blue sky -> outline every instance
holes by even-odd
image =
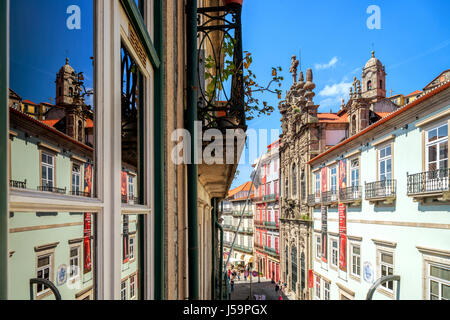
[[[92,88],[93,70],[91,58],[93,54],[93,11],[92,0],[11,0],[10,58],[11,62],[10,81],[10,87],[24,99],[28,99],[36,103],[45,102],[50,102],[50,96],[54,99],[56,94],[55,83],[56,75],[65,62],[66,55],[70,59],[69,64],[78,72],[85,72],[85,87]],[[81,30],[67,30],[66,21],[70,15],[66,13],[68,7],[73,4],[79,5],[81,12]]]
[[[344,0],[340,1],[328,0],[315,1],[295,0],[244,0],[243,13],[243,48],[253,54],[252,71],[256,73],[260,83],[264,84],[270,81],[271,66],[282,66],[285,79],[282,90],[286,92],[292,84],[292,78],[289,72],[292,54],[299,56],[300,49],[302,70],[312,68],[316,85],[314,102],[320,105],[319,112],[335,112],[339,109],[341,96],[348,98],[348,84],[352,82],[354,75],[360,79],[362,69],[374,49],[376,57],[386,66],[386,86],[388,92],[407,94],[422,88],[434,79],[442,71],[450,68],[450,23],[448,17],[450,10],[450,0],[402,0],[388,1]],[[253,120],[248,123],[250,129],[280,129],[280,115],[277,109],[272,116]],[[377,5],[381,10],[381,30],[367,28],[367,19],[372,15],[365,13],[370,5]],[[233,182],[233,188],[250,180],[251,165],[239,165],[240,176]],[[269,95],[265,98],[274,106],[278,106],[278,99]]]

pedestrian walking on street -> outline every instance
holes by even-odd
[[[278,294],[279,289],[279,285],[277,284],[276,283],[275,290]]]
[[[234,279],[232,279],[231,282],[231,291],[234,292]]]

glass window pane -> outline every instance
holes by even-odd
[[[448,157],[448,142],[444,142],[439,145],[439,158],[440,160],[447,159]]]
[[[437,159],[437,145],[433,145],[428,147],[428,161],[431,162],[435,162]]]
[[[442,284],[442,289],[441,287],[442,293],[442,298],[448,300],[450,299],[450,286],[445,284]]]
[[[431,142],[436,140],[437,138],[437,130],[435,129],[428,132],[428,141]]]
[[[437,278],[448,281],[450,281],[450,269],[448,268],[444,268],[436,266],[430,266],[430,275]]]
[[[386,154],[385,149],[381,149],[380,152],[380,158],[384,158]]]
[[[438,138],[441,139],[439,138],[444,138],[448,136],[448,125],[445,125],[441,127],[438,130]]]
[[[36,169],[36,159],[40,159],[43,165],[52,166],[54,171],[57,165],[59,171],[42,173],[42,179],[50,179],[58,182],[57,186],[61,190],[47,190],[56,194],[67,194],[71,189],[71,158],[75,157],[84,160],[93,170],[94,152],[95,113],[94,98],[94,66],[95,62],[94,45],[94,0],[49,1],[33,0],[13,0],[10,6],[10,87],[9,104],[10,126],[19,134],[11,143],[11,158],[21,157],[21,161],[11,161],[11,181],[27,181],[26,188],[32,190],[37,190],[44,182],[40,181],[42,168]],[[84,169],[84,165],[75,167],[77,173]],[[27,140],[25,133],[34,138]],[[89,175],[91,187],[93,175]],[[19,105],[19,109],[14,109],[13,105]]]
[[[439,283],[434,281],[430,281],[430,290],[432,294],[436,294],[437,296],[439,293]]]

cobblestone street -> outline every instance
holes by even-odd
[[[266,300],[279,300],[280,291],[276,292],[275,289],[275,284],[271,283],[271,281],[264,278],[260,278],[260,283],[258,283],[258,278],[254,278],[251,284],[253,298],[252,296],[251,301],[255,299],[254,295],[265,295]],[[235,281],[234,291],[231,294],[231,300],[247,300],[250,295],[250,280],[246,281],[242,279]],[[283,300],[290,300],[286,295],[282,294]]]

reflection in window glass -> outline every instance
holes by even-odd
[[[83,212],[76,204],[85,202],[85,197],[96,197],[95,176],[95,154],[94,55],[94,0],[63,0],[53,1],[31,0],[10,0],[10,48],[9,129],[13,132],[10,136],[10,181],[11,191],[26,199],[32,191],[39,194],[40,200],[37,207],[71,200],[76,212]],[[10,213],[9,226],[9,239],[10,299],[30,299],[29,280],[33,278],[45,279],[53,283],[60,293],[63,300],[95,299],[95,216],[90,213],[70,213],[56,208],[54,212],[20,212],[20,204],[16,212]],[[53,292],[43,284],[34,285],[33,292],[34,298],[54,300]]]
[[[94,101],[93,0],[64,0],[58,1],[16,0],[11,2],[10,23],[10,86],[9,90],[10,128],[15,133],[11,141],[11,185],[21,185],[22,189],[54,193],[60,195],[73,195],[96,196],[93,186],[94,154]],[[80,164],[84,185],[72,180],[72,161],[75,157]],[[37,17],[40,23],[23,23],[23,21],[36,21]]]
[[[122,266],[121,279],[126,289],[130,294],[129,298],[127,295],[123,296],[125,300],[132,299],[140,299],[139,288],[139,284],[136,279],[139,279],[140,265],[141,261],[139,247],[139,240],[141,224],[140,219],[141,215],[122,215]]]
[[[11,212],[9,220],[9,249],[10,255],[9,260],[10,276],[10,300],[30,300],[30,294],[29,279],[36,278],[48,280],[56,286],[63,300],[73,300],[88,296],[93,299],[95,295],[94,281],[95,259],[95,215],[88,213],[49,212]],[[35,299],[43,299],[54,300],[55,298],[52,292],[42,284],[34,285],[33,294]]]

